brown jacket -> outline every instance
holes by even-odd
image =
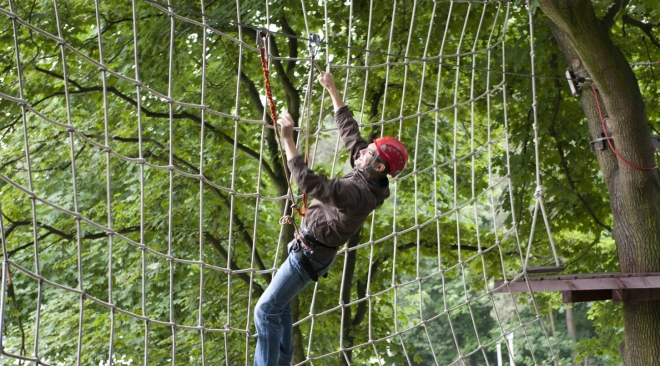
[[[361,228],[368,215],[375,209],[383,204],[384,200],[390,195],[388,178],[383,178],[379,183],[367,179],[364,174],[355,169],[341,178],[328,178],[309,169],[301,156],[288,160],[288,165],[294,179],[300,189],[314,199],[308,208],[303,225],[313,232],[316,239],[329,247],[338,247],[342,245]],[[336,112],[335,117],[344,144],[350,153],[350,164],[354,168],[354,161],[358,156],[360,150],[365,148],[369,145],[360,135],[357,123],[353,117],[352,113],[346,106],[341,108]],[[326,258],[330,258],[335,255],[336,251],[321,247],[314,252]]]

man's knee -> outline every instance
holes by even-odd
[[[254,312],[254,318],[256,323],[261,322],[265,319],[266,314],[264,310],[264,304],[260,301],[258,301],[255,307]]]
[[[273,321],[277,318],[276,314],[273,314],[267,310],[271,307],[267,303],[267,302],[260,299],[255,306],[254,315],[255,322],[257,325],[262,324]]]

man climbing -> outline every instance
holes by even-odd
[[[316,281],[327,272],[340,246],[359,230],[370,213],[382,204],[390,194],[387,173],[394,177],[401,173],[406,165],[408,154],[403,144],[395,138],[389,137],[379,138],[369,145],[360,135],[358,125],[349,109],[345,106],[335,85],[333,76],[329,73],[321,73],[318,77],[320,84],[327,89],[334,105],[336,123],[345,146],[350,154],[350,162],[354,170],[342,177],[329,179],[310,170],[298,152],[293,137],[294,121],[289,113],[283,112],[278,121],[290,171],[300,189],[314,199],[311,203],[295,239],[288,246],[289,256],[281,266],[255,307],[255,323],[258,335],[257,347],[255,353],[255,366],[276,365],[290,365],[293,353],[291,300],[312,280]]]

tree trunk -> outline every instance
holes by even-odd
[[[577,338],[574,320],[574,315],[573,308],[572,304],[568,304],[566,308],[565,316],[567,328],[567,332],[573,341],[573,344],[577,343]],[[571,350],[572,359],[575,359],[576,354],[575,350]],[[574,362],[573,361],[573,365],[579,365]]]
[[[566,319],[567,331],[569,335],[575,344],[577,342],[576,329],[575,331],[573,312],[573,308],[571,304],[569,304],[566,308],[565,317]]]
[[[614,138],[615,149],[624,159],[640,167],[652,167],[656,164],[643,99],[635,76],[625,57],[609,38],[609,30],[596,16],[590,0],[540,0],[541,8],[550,19],[553,33],[569,63],[579,59],[579,64],[573,64],[574,71],[584,68],[588,75],[579,74],[592,78],[602,102],[601,108],[608,119],[607,133]],[[609,193],[614,222],[612,236],[616,242],[621,272],[628,273],[660,272],[660,178],[657,169],[641,170],[632,167],[616,157],[609,148],[596,153]],[[660,365],[660,301],[624,302],[625,347],[622,357],[626,366]],[[602,129],[595,98],[590,85],[584,85],[580,101],[586,115],[591,136],[598,136]]]
[[[341,298],[343,303],[347,304],[351,302],[351,292],[356,265],[357,255],[357,251],[350,251],[346,256],[345,272],[342,281],[342,289]],[[353,320],[351,307],[345,307],[343,314],[343,327],[341,330],[344,342],[342,346],[344,348],[351,348],[354,344],[355,337],[352,333]],[[359,244],[362,237],[362,231],[361,229],[349,239],[347,248],[354,248]],[[352,350],[349,350],[339,355],[341,364],[350,365],[352,361]]]
[[[549,306],[550,312],[549,317],[551,328],[551,333],[553,337],[556,336],[556,331],[554,319],[553,310],[552,305]]]

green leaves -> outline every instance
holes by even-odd
[[[281,198],[287,190],[273,129],[264,123],[263,74],[258,56],[252,49],[256,33],[249,27],[237,28],[236,21],[261,27],[269,23],[285,34],[282,16],[299,39],[271,34],[271,82],[278,107],[301,112],[311,64],[299,59],[290,69],[288,57],[307,57],[306,31],[322,33],[321,65],[329,63],[345,99],[368,134],[398,136],[409,148],[411,158],[404,177],[391,184],[393,195],[366,223],[361,246],[349,290],[352,301],[369,298],[337,311],[345,257],[343,253],[314,297],[311,288],[299,296],[301,319],[314,299],[315,324],[312,332],[309,319],[299,325],[304,338],[328,339],[312,343],[310,353],[314,357],[379,339],[377,355],[367,346],[352,350],[354,365],[384,360],[393,364],[414,363],[449,363],[491,341],[501,342],[506,332],[518,332],[520,320],[511,314],[503,320],[497,317],[520,306],[523,320],[534,317],[529,298],[488,294],[493,279],[517,275],[528,238],[534,235],[531,262],[540,266],[551,260],[549,240],[540,219],[531,231],[536,177],[531,90],[528,11],[518,4],[451,4],[427,2],[368,3],[306,3],[305,15],[297,2],[272,3],[267,13],[263,2],[248,0],[238,10],[228,2],[205,3],[209,30],[176,17],[172,37],[168,14],[145,2],[138,2],[134,35],[132,7],[100,4],[104,64],[110,70],[139,83],[106,73],[104,81],[98,67],[67,49],[69,101],[65,100],[61,52],[55,41],[19,25],[18,30],[26,101],[43,115],[75,127],[73,159],[69,132],[27,111],[28,143],[26,147],[20,106],[2,99],[0,173],[27,188],[31,178],[36,194],[50,202],[97,224],[80,224],[66,212],[37,202],[37,237],[40,269],[47,279],[77,288],[103,301],[109,301],[111,277],[113,304],[137,315],[174,323],[206,327],[206,359],[219,364],[228,353],[231,364],[249,363],[244,352],[254,346],[250,312],[283,256],[292,231],[277,224],[286,204]],[[589,150],[582,109],[557,79],[536,79],[541,177],[550,224],[562,260],[574,272],[614,271],[617,267],[608,196],[595,159]],[[75,330],[83,323],[83,363],[106,360],[111,322],[110,310],[87,298],[81,319],[76,296],[54,288],[41,304],[55,311],[40,320],[49,337],[43,348],[66,363],[76,363]],[[3,219],[10,260],[34,272],[36,264],[31,202],[24,193],[0,180]],[[311,91],[312,152],[316,171],[336,178],[346,171],[346,156],[334,131],[329,101],[315,82]],[[94,4],[70,0],[60,8],[66,42],[94,60],[100,60]],[[19,352],[21,319],[23,330],[35,327],[38,282],[13,270],[18,308],[7,306],[7,350]],[[600,304],[588,310],[595,327],[577,346],[578,357],[594,356],[614,361],[620,329],[617,316],[605,317],[610,305]],[[561,77],[565,65],[534,0],[536,75]],[[142,362],[145,333],[143,320],[115,314],[117,357]],[[630,60],[659,60],[658,52],[637,28],[624,29],[619,21],[611,31]],[[19,96],[11,22],[5,19],[7,32],[0,34],[1,93]],[[149,364],[171,363],[171,328],[154,324],[148,334]],[[56,35],[52,4],[36,2],[32,9],[18,7],[17,14],[23,19]],[[200,364],[201,338],[198,331],[176,330],[177,348],[190,353],[178,362]],[[657,121],[657,88],[652,69],[636,69],[651,121]],[[367,306],[363,320],[349,319],[351,345],[340,328],[342,309],[355,317],[361,302]],[[553,336],[553,346],[568,360],[573,341],[560,334]],[[630,6],[630,16],[653,19],[659,7]],[[545,344],[544,331],[536,324],[525,329],[535,344]],[[477,355],[473,362],[496,362],[492,346]],[[412,328],[403,341],[393,338],[395,315],[399,329]],[[521,350],[515,361],[532,364],[532,354]],[[201,23],[201,16],[176,9],[175,13]],[[176,5],[200,13],[201,3]],[[107,144],[112,155],[89,142]],[[539,297],[559,310],[558,300]],[[223,331],[231,328],[226,352]],[[314,364],[335,364],[331,356]],[[201,169],[209,184],[196,179]],[[610,3],[596,2],[601,13]],[[169,255],[177,259],[170,273]],[[26,332],[26,343],[34,342],[32,333]],[[120,235],[107,238],[109,227]],[[161,98],[171,93],[175,104]],[[27,148],[32,176],[28,176]]]

